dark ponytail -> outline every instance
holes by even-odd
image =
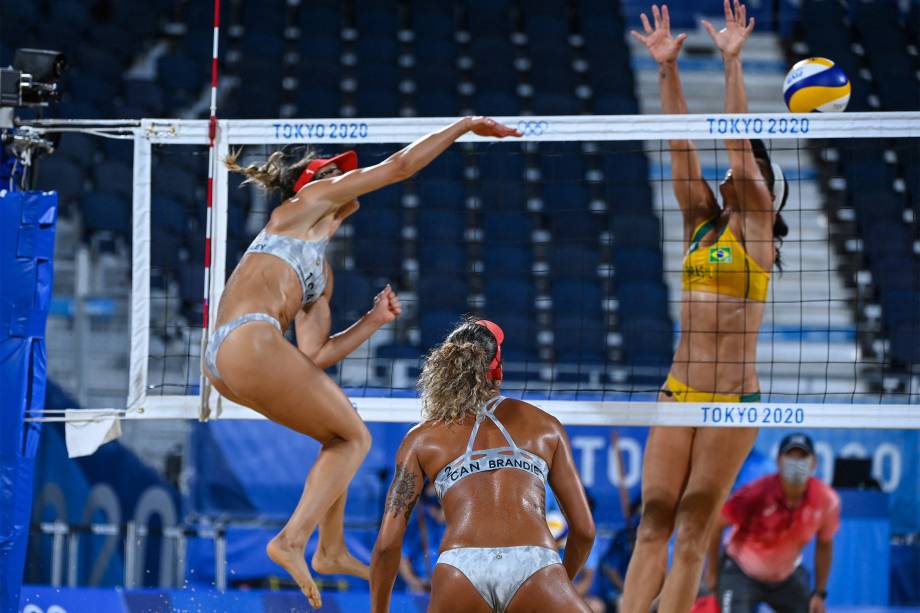
[[[778,203],[778,206],[773,227],[773,236],[775,247],[775,266],[781,273],[783,268],[780,248],[789,232],[789,228],[782,216],[781,212],[786,205],[789,193],[787,180],[783,177],[784,186],[782,201]],[[763,141],[759,139],[751,139],[750,141],[754,157],[758,162],[762,173],[767,183],[771,195],[775,195],[777,186],[770,156]]]

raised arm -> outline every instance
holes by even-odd
[[[383,517],[371,558],[370,576],[371,608],[372,613],[388,613],[393,585],[398,572],[402,555],[402,544],[408,521],[423,488],[424,474],[420,466],[415,452],[413,431],[410,432],[403,441],[397,454],[396,467],[392,483],[388,492]]]
[[[733,8],[729,0],[723,0],[727,27],[717,32],[710,22],[703,20],[702,24],[712,38],[722,55],[725,72],[725,113],[745,113],[749,111],[743,75],[741,52],[744,43],[753,30],[755,23],[753,17],[748,21],[746,15],[746,6],[735,0]],[[756,212],[773,215],[772,197],[755,159],[750,141],[746,139],[726,140],[733,182],[738,196],[738,206],[745,212]]]
[[[654,30],[644,12],[640,15],[645,35],[632,30],[631,35],[648,49],[651,56],[659,65],[659,89],[662,111],[666,114],[688,114],[688,108],[683,93],[677,63],[680,50],[688,35],[682,33],[676,37],[671,36],[669,13],[667,5],[658,6],[653,4],[652,11]],[[718,208],[711,190],[704,180],[697,150],[689,140],[669,140],[671,167],[675,195],[684,215],[685,225],[691,231],[699,222],[715,213]]]
[[[391,184],[406,180],[425,167],[448,148],[456,140],[469,131],[481,136],[500,138],[522,135],[519,131],[496,122],[489,118],[479,116],[462,118],[447,126],[421,138],[376,165],[355,170],[333,178],[311,182],[294,197],[310,204],[309,210],[318,219],[363,195]]]
[[[550,464],[549,483],[569,526],[569,530],[565,550],[563,564],[570,579],[574,579],[590,554],[595,536],[595,526],[581,480],[575,465],[569,441],[564,429],[560,423],[554,420],[558,435],[558,443]]]

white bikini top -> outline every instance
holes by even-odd
[[[460,481],[470,475],[506,468],[516,468],[538,477],[544,485],[548,477],[549,468],[545,460],[535,454],[522,449],[517,446],[506,429],[494,415],[495,410],[505,398],[500,396],[488,401],[477,417],[464,454],[460,456],[440,470],[434,481],[437,496],[442,499],[447,490]],[[474,451],[473,447],[479,428],[486,416],[496,425],[507,441],[508,446]]]
[[[263,230],[253,241],[246,253],[265,253],[279,258],[286,262],[294,271],[302,287],[302,302],[304,306],[313,302],[321,295],[325,287],[325,280],[323,263],[325,250],[328,242],[328,238],[317,241],[307,241],[282,235],[270,234]]]

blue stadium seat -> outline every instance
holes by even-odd
[[[522,212],[527,210],[527,199],[525,187],[521,182],[515,181],[492,180],[488,181],[480,181],[478,195],[482,209],[492,211],[517,211]]]
[[[674,339],[673,326],[668,319],[641,317],[620,322],[620,329],[623,339],[623,346],[626,362],[636,366],[666,366],[670,364],[673,356]]]
[[[882,305],[883,317],[887,327],[891,330],[903,324],[907,324],[913,322],[916,326],[920,320],[920,292],[912,291],[892,291],[882,294]]]
[[[517,151],[493,148],[480,153],[476,159],[479,176],[480,180],[500,180],[519,181],[524,178],[524,161]]]
[[[94,192],[84,196],[80,202],[80,206],[85,231],[91,234],[97,232],[109,232],[116,235],[127,237],[131,230],[131,206],[130,201],[110,193],[102,192]]]
[[[50,12],[50,20],[66,23],[75,30],[80,31],[88,28],[91,23],[92,19],[90,12],[90,7],[84,3],[73,0],[55,0],[51,3]]]
[[[621,319],[636,319],[644,317],[650,317],[665,320],[669,317],[669,299],[667,286],[660,282],[634,282],[620,285],[617,291],[618,309],[618,314]]]
[[[419,323],[421,340],[421,347],[425,351],[436,345],[441,343],[446,337],[448,333],[454,329],[465,309],[458,309],[456,310],[439,310],[427,311],[422,314],[419,319]]]
[[[125,79],[122,84],[125,92],[127,104],[134,106],[143,108],[149,112],[151,116],[159,116],[165,111],[165,104],[162,90],[156,82],[151,80],[131,79]]]
[[[895,366],[915,369],[920,363],[920,326],[915,319],[913,322],[899,325],[892,331],[889,350],[891,359]]]
[[[597,250],[581,245],[570,245],[550,242],[548,246],[548,259],[552,276],[567,276],[597,278],[600,260]]]
[[[205,177],[196,178],[185,168],[172,163],[163,163],[158,165],[154,165],[152,174],[153,192],[159,195],[172,197],[184,203],[189,204],[194,201],[196,188],[201,187],[205,180]]]
[[[127,161],[113,160],[107,160],[97,165],[94,169],[94,184],[97,189],[109,191],[128,198],[131,198],[133,191],[133,167]]]
[[[356,239],[371,238],[389,239],[393,241],[401,241],[402,225],[402,215],[400,210],[377,206],[368,204],[348,220],[354,228]]]
[[[892,256],[906,256],[912,253],[912,237],[907,225],[900,221],[876,220],[862,231],[865,252],[870,258],[876,258]]]
[[[841,157],[844,162],[844,172],[847,182],[847,186],[850,191],[859,190],[870,190],[877,191],[890,189],[894,179],[894,168],[883,160],[878,149],[871,151],[846,150],[841,152]],[[863,146],[870,147],[869,142]]]
[[[556,362],[588,363],[605,361],[607,330],[602,318],[585,316],[578,317],[568,316],[555,317],[553,324],[555,358]],[[556,313],[566,312],[563,310]]]
[[[376,190],[362,197],[360,201],[368,206],[365,210],[371,208],[380,210],[383,209],[391,211],[396,215],[400,214],[396,211],[401,207],[403,186],[399,184],[394,184]]]
[[[255,30],[247,26],[240,42],[240,48],[244,60],[264,60],[278,64],[285,51],[285,41],[281,35],[284,27],[283,25],[275,32],[263,30]],[[264,15],[271,13],[262,7],[258,7],[259,12]],[[244,12],[247,5],[244,3]]]
[[[152,268],[161,274],[168,273],[172,276],[177,273],[179,266],[182,244],[181,235],[173,234],[169,232],[155,232],[154,236],[155,240],[151,240],[150,244],[151,264]]]
[[[648,161],[644,154],[638,153],[609,153],[604,156],[603,166],[604,176],[608,183],[617,184],[632,184],[648,182]]]
[[[460,312],[466,311],[469,291],[465,278],[450,275],[434,274],[419,277],[417,289],[419,306],[420,311],[431,309],[450,310]]]
[[[661,230],[659,217],[651,214],[641,214],[617,213],[610,216],[614,244],[620,247],[651,247],[656,248],[661,245]]]
[[[111,83],[112,90],[121,77],[126,67],[121,57],[112,47],[102,48],[91,45],[85,44],[79,48],[76,63],[97,77],[105,79]],[[77,79],[70,85],[77,85],[81,79]],[[109,41],[104,42],[97,43],[104,45]]]
[[[628,282],[639,281],[655,282],[662,280],[663,258],[660,250],[646,247],[638,247],[634,248],[614,248],[614,254],[615,280],[618,287]]]
[[[520,101],[517,96],[504,92],[486,91],[481,92],[477,92],[473,98],[473,110],[477,113],[490,116],[516,116],[520,114],[521,108]]]
[[[580,154],[562,153],[557,154],[549,153],[542,153],[539,160],[539,164],[541,171],[541,177],[544,182],[553,181],[570,181],[574,182],[581,181],[585,178],[586,170],[586,166]]]
[[[412,6],[413,29],[416,35],[416,40],[449,40],[454,36],[455,26],[452,11],[446,10],[436,3]]]
[[[417,224],[418,236],[430,240],[435,241],[459,243],[463,241],[466,228],[466,217],[464,213],[459,211],[428,209],[423,209],[419,212]]]
[[[157,80],[164,88],[188,94],[196,94],[202,89],[206,82],[202,74],[201,66],[208,64],[204,62],[196,62],[183,55],[168,54],[160,57],[157,61]]]
[[[401,99],[395,89],[391,90],[375,89],[371,86],[364,85],[360,86],[355,100],[358,114],[361,117],[392,117],[400,115]]]
[[[315,87],[311,85],[298,91],[297,100],[298,116],[304,118],[334,118],[340,116],[341,96],[338,87],[332,88]]]
[[[394,238],[364,238],[354,241],[353,246],[356,269],[374,279],[384,279],[388,281],[397,282],[401,276],[402,266],[402,245],[398,236]]]
[[[422,117],[434,117],[455,116],[459,112],[460,104],[460,99],[456,94],[450,91],[443,92],[431,91],[425,91],[425,88],[419,88],[416,92],[414,100],[414,106],[417,116]]]
[[[526,213],[499,212],[485,211],[483,225],[486,244],[514,244],[526,246],[530,243],[533,226],[533,221],[530,215]]]
[[[542,192],[543,210],[552,214],[558,214],[570,212],[582,212],[590,210],[590,194],[584,184],[564,182],[553,182],[543,184]]]
[[[399,25],[399,15],[395,8],[387,3],[382,4],[369,0],[357,0],[355,15],[360,36],[364,36],[368,33],[384,34],[395,38]]]
[[[559,93],[538,93],[534,95],[532,105],[533,112],[537,115],[576,115],[581,113],[583,109],[582,103],[571,93],[561,93],[572,91],[571,83],[560,83],[551,90]],[[548,87],[540,87],[540,91],[547,91]]]
[[[545,45],[551,43],[557,46],[566,45],[569,34],[568,21],[566,17],[566,6],[560,6],[535,8],[528,3],[528,10],[525,16],[525,29],[530,46]],[[540,9],[540,13],[533,12]]]
[[[505,342],[503,346],[503,360],[506,365],[511,362],[530,362],[538,360],[536,340],[539,328],[537,323],[533,318],[519,314],[503,313],[494,314],[488,306],[482,316],[491,319],[500,325],[505,333]]]
[[[912,255],[890,257],[879,257],[870,262],[873,278],[882,295],[890,291],[920,291],[920,264]]]
[[[76,133],[65,133],[62,137],[61,142],[54,158],[65,157],[80,166],[85,168],[90,167],[95,164],[95,159],[99,150],[97,145],[96,138],[86,134]]]
[[[357,41],[357,50],[359,59],[358,68],[361,69],[362,65],[371,64],[390,66],[397,67],[397,57],[400,51],[400,46],[396,37],[378,33],[370,35],[365,34],[360,36]]]
[[[624,214],[643,214],[648,215],[652,214],[652,193],[648,182],[640,182],[632,184],[607,184],[607,202],[613,216]]]
[[[447,180],[437,180],[430,174],[430,170],[425,170],[422,175],[426,180],[422,181],[418,191],[419,207],[423,209],[450,210],[460,211],[465,208],[466,195],[463,186],[459,181]]]
[[[458,181],[463,178],[463,173],[466,163],[464,157],[459,151],[453,150],[448,150],[440,155],[421,171],[420,176],[423,180],[437,179],[444,180],[453,180]],[[424,181],[422,184],[424,189],[425,184]]]
[[[586,278],[573,279],[564,277],[554,277],[551,292],[555,313],[575,313],[585,315],[593,315],[600,317],[603,311],[603,297],[600,285],[596,279]]]
[[[53,190],[58,192],[62,205],[66,206],[76,201],[82,197],[84,192],[86,175],[82,169],[66,158],[48,157],[50,158],[40,160],[37,165],[38,173],[38,179],[36,183],[36,188],[42,190]]]
[[[551,212],[549,216],[549,226],[554,241],[575,243],[593,246],[597,244],[602,230],[606,224],[603,216],[587,210],[579,211]]]
[[[483,286],[486,303],[485,311],[498,318],[500,314],[516,314],[520,315],[531,313],[534,309],[535,291],[533,285],[529,280],[529,273],[518,277],[504,276],[488,276],[484,275],[484,281]],[[489,274],[488,268],[484,273]]]
[[[634,95],[615,95],[602,95],[593,97],[593,113],[601,115],[614,115],[623,114],[632,115],[639,114],[639,105]]]
[[[434,273],[449,274],[456,276],[464,276],[469,266],[469,261],[466,249],[463,245],[455,244],[448,244],[432,241],[428,241],[423,238],[418,243],[416,254],[420,272],[424,274]]]
[[[511,30],[511,22],[510,3],[505,0],[500,0],[495,2],[479,3],[467,10],[468,26],[474,40],[486,37],[508,37]]]
[[[312,40],[315,36],[327,33],[338,35],[343,25],[343,20],[340,3],[308,3],[301,4],[299,18],[302,40],[306,42]]]
[[[335,273],[334,283],[333,305],[339,304],[344,306],[345,310],[360,313],[366,312],[371,306],[375,291],[369,280],[363,275],[355,271],[341,270]]]
[[[177,280],[180,298],[184,304],[185,308],[188,309],[196,304],[200,312],[204,289],[204,267],[200,265],[187,264],[178,268]]]
[[[455,93],[460,79],[459,73],[455,66],[456,59],[453,55],[455,50],[447,50],[440,53],[451,54],[450,58],[444,57],[438,64],[436,59],[429,61],[427,57],[419,53],[419,58],[425,58],[415,67],[414,78],[417,85],[416,96],[422,96],[429,93],[445,92]]]
[[[524,276],[529,275],[532,268],[532,255],[529,247],[503,244],[485,243],[482,257],[485,275],[492,276],[509,275]]]
[[[309,73],[313,70],[321,70],[336,73],[340,72],[339,64],[342,53],[342,41],[337,28],[328,30],[313,32],[301,38],[297,45],[300,56],[299,69],[305,73]]]

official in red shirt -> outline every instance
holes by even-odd
[[[839,527],[840,498],[828,485],[813,477],[816,461],[813,442],[806,434],[790,434],[781,441],[778,460],[779,472],[747,484],[728,499],[716,523],[709,552],[705,583],[717,596],[722,613],[753,613],[761,602],[781,612],[824,613],[832,557],[833,537]],[[801,565],[801,551],[813,537],[817,537],[815,552],[815,582],[812,590],[807,572]],[[723,529],[732,526],[721,561],[719,555]]]

